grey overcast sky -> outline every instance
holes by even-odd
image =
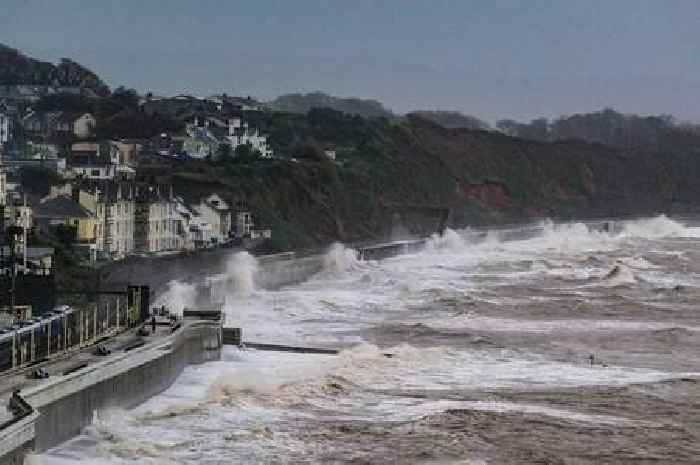
[[[376,98],[398,113],[422,108],[459,110],[492,121],[505,117],[524,119],[597,110],[609,106],[627,113],[672,114],[681,119],[700,121],[700,0],[385,0],[253,0],[0,0],[0,41],[38,58],[54,61],[68,56],[94,70],[112,86],[122,85],[159,94],[189,92],[200,95],[223,92],[269,99],[283,93],[321,90],[336,95]]]

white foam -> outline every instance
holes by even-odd
[[[193,306],[197,297],[197,289],[194,284],[173,280],[168,283],[167,290],[157,299],[155,303],[157,307],[165,306],[173,314],[181,315],[184,308]]]
[[[681,327],[696,332],[699,328],[695,326],[681,325],[674,322],[610,320],[576,319],[544,320],[496,318],[472,315],[458,315],[449,318],[414,320],[439,330],[462,330],[466,329],[484,331],[512,332],[553,333],[606,332],[631,332],[668,329]],[[572,317],[577,312],[576,308],[572,308]]]
[[[654,239],[668,237],[699,237],[697,228],[689,228],[677,221],[671,220],[667,216],[662,214],[657,217],[626,222],[623,224],[622,235],[628,237]]]
[[[339,273],[356,270],[360,269],[362,264],[359,258],[357,250],[349,248],[340,243],[333,243],[324,256],[323,261],[323,271],[327,273]]]

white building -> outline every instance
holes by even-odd
[[[12,124],[12,117],[8,113],[3,111],[3,107],[0,107],[0,146],[9,142],[11,138]]]
[[[213,244],[221,244],[229,241],[231,234],[231,213],[228,204],[216,194],[212,194],[201,201],[195,208],[196,211],[203,221],[211,225],[211,235],[210,239]]]
[[[242,145],[248,145],[259,152],[263,158],[272,158],[273,152],[268,144],[266,136],[260,134],[258,128],[251,128],[248,123],[243,121],[239,118],[233,118],[228,121],[228,128],[229,134],[227,138],[233,152],[235,152],[236,148]]]

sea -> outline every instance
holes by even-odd
[[[341,349],[339,355],[297,354],[226,347],[220,361],[188,367],[171,388],[134,409],[100,412],[82,435],[26,462],[33,464],[423,464],[700,464],[700,223],[657,217],[613,222],[614,227],[547,221],[505,229],[483,230],[448,230],[429,239],[423,251],[379,261],[360,261],[357,252],[337,243],[325,255],[323,271],[298,284],[267,291],[256,286],[256,258],[241,252],[232,257],[224,280],[217,292],[225,303],[226,325],[242,327],[246,341]],[[194,299],[195,286],[174,281],[162,300],[176,310]]]

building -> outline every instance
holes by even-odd
[[[216,194],[212,194],[202,200],[194,209],[204,222],[210,225],[211,235],[210,240],[213,245],[228,242],[231,238],[231,212],[227,203],[220,197]]]
[[[236,238],[241,239],[246,237],[250,237],[251,231],[253,227],[253,221],[251,212],[246,210],[238,210],[235,214],[235,221],[233,233]]]
[[[263,158],[272,158],[273,152],[268,144],[266,136],[260,134],[258,129],[254,127],[250,127],[248,123],[243,121],[239,118],[231,118],[228,123],[228,135],[227,139],[234,153],[239,146],[246,145],[259,152]]]
[[[211,157],[216,157],[218,153],[220,143],[210,127],[210,119],[204,118],[202,122],[198,117],[195,117],[193,123],[186,124],[187,137],[183,140],[182,150],[188,157],[198,159],[203,159]]]
[[[23,84],[16,85],[0,85],[0,101],[5,101],[17,105],[29,105],[34,104],[39,101],[42,97],[49,95],[62,94],[68,94],[79,95],[91,98],[97,98],[101,96],[92,89],[84,87],[67,86],[31,85]]]
[[[239,204],[236,209],[234,216],[234,221],[232,235],[237,241],[248,239],[258,240],[261,239],[270,239],[272,235],[271,229],[267,227],[256,226],[251,212],[241,204]]]
[[[136,187],[136,202],[134,236],[135,251],[141,253],[155,253],[170,250],[177,250],[183,245],[179,232],[178,224],[180,217],[171,188],[167,187],[142,185]]]
[[[26,150],[24,154],[24,159],[49,160],[54,160],[59,158],[59,149],[57,145],[49,143],[33,141],[29,140],[26,145]]]
[[[63,158],[48,159],[34,158],[32,159],[6,159],[4,164],[8,172],[15,173],[24,167],[43,168],[53,171],[62,176],[66,173],[66,160]]]
[[[138,158],[143,148],[143,144],[140,142],[125,140],[111,142],[117,152],[118,159],[117,161],[119,165],[136,166],[138,162]]]
[[[4,145],[10,141],[12,137],[13,123],[13,117],[4,105],[0,105],[0,146]]]
[[[15,256],[19,262],[16,270],[19,274],[40,275],[50,275],[53,271],[53,263],[54,249],[51,247],[26,247],[26,255],[23,249],[21,252],[15,251]],[[0,263],[4,263],[0,268],[0,274],[6,274],[11,272],[7,265],[8,260],[12,253],[12,248],[3,245],[0,249]]]
[[[94,163],[96,164],[74,165],[71,166],[71,171],[75,177],[93,180],[114,180],[117,176],[117,166],[106,163]]]
[[[92,114],[88,113],[83,114],[73,118],[72,125],[72,131],[75,136],[82,139],[90,137],[94,134],[94,132],[97,122],[95,118]]]
[[[91,180],[113,180],[118,177],[119,169],[119,149],[113,144],[108,142],[104,143],[83,142],[73,143],[71,147],[70,166],[73,177]]]
[[[69,226],[75,228],[75,233],[74,242],[85,244],[95,243],[96,234],[96,220],[94,215],[72,198],[67,196],[62,195],[45,200],[34,207],[33,211],[35,224],[39,227],[40,231],[47,232],[59,226]]]
[[[135,249],[134,237],[135,233],[135,213],[136,209],[134,185],[129,183],[109,182],[97,182],[73,189],[73,199],[77,201],[94,215],[96,224],[95,233],[95,249],[103,258],[120,259],[134,253]]]
[[[21,123],[27,135],[45,140],[52,138],[61,138],[65,139],[76,138],[84,139],[93,136],[96,125],[96,119],[89,113],[59,112],[46,112],[30,111],[22,118]]]

